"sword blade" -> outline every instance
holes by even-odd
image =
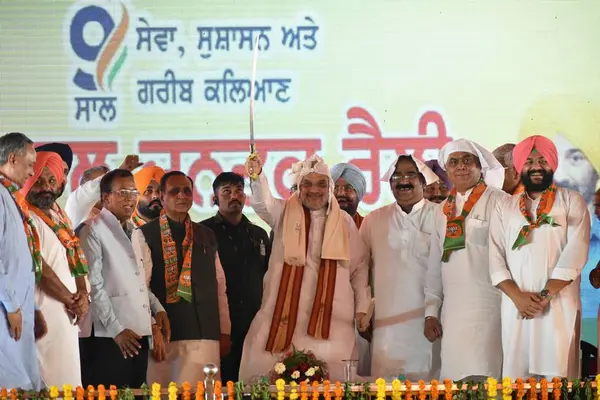
[[[256,38],[254,49],[252,69],[251,78],[250,103],[250,148],[251,154],[255,154],[254,120],[255,106],[256,84],[256,70],[257,66],[258,50],[259,40],[261,36],[260,33]]]

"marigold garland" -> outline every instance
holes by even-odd
[[[102,385],[98,385],[98,400],[105,400],[106,396],[105,395],[105,386],[101,384]]]
[[[214,395],[216,400],[220,400],[222,397],[222,384],[220,380],[216,380],[214,384]]]
[[[340,381],[336,381],[335,384],[334,395],[335,393],[335,400],[342,400],[343,391],[342,388],[341,383]]]
[[[410,380],[406,380],[405,383],[406,390],[405,395],[405,400],[412,400],[412,384]]]
[[[552,380],[553,386],[553,393],[552,391],[553,400],[559,400],[560,398],[561,381],[560,378],[556,377],[555,376]]]
[[[160,400],[161,392],[161,385],[158,383],[153,383],[152,386],[151,394],[152,396],[152,400]]]
[[[93,385],[88,385],[87,388],[87,394],[88,400],[94,400],[95,396],[95,392],[94,387]]]
[[[185,400],[191,400],[191,384],[187,381],[182,384],[182,399]]]
[[[376,392],[376,396],[377,400],[385,400],[386,394],[386,383],[385,379],[381,378],[378,378],[375,382],[377,387]]]
[[[315,400],[319,400],[319,392],[318,390],[319,384],[317,381],[313,381],[312,384],[312,399]]]
[[[79,400],[83,400],[84,398],[85,391],[84,391],[83,387],[79,386],[77,386],[76,389],[76,399]]]
[[[503,400],[512,400],[512,381],[510,377],[505,377],[502,382],[502,394]]]
[[[392,382],[392,400],[401,400],[401,387],[402,385],[399,379],[395,378]]]
[[[518,378],[516,381],[517,390],[517,394],[516,396],[517,400],[521,400],[523,397],[525,393],[524,385],[524,381],[522,378]]]
[[[418,397],[419,400],[426,400],[426,397],[425,384],[424,380],[419,380],[418,382],[419,386]]]
[[[295,400],[298,398],[297,389],[297,384],[295,381],[291,381],[290,384],[290,392],[289,399],[291,400]]]
[[[276,380],[276,382],[277,396],[278,400],[284,400],[285,398],[285,383],[284,379],[280,379],[282,378]]]
[[[546,378],[542,378],[540,381],[540,386],[541,400],[548,400],[548,382]]]
[[[324,380],[323,383],[323,395],[325,400],[331,400],[330,385],[330,381],[328,380]]]
[[[59,394],[58,388],[56,386],[52,385],[50,388],[50,392],[49,394],[51,399],[53,399],[53,400],[57,398]]]
[[[488,385],[488,392],[487,394],[489,399],[496,399],[497,395],[497,385],[498,383],[496,379],[492,377],[489,377],[487,381]]]
[[[439,391],[438,384],[439,384],[437,380],[433,380],[429,383],[431,384],[430,389],[430,396],[431,400],[438,400],[439,395]]]
[[[178,388],[176,383],[174,382],[170,382],[168,386],[168,400],[177,400]]]
[[[118,392],[118,391],[115,385],[110,385],[109,388],[109,392],[111,400],[117,400]]]
[[[196,391],[195,400],[204,400],[204,394],[205,390],[203,381],[199,381],[198,383],[197,381]]]
[[[445,400],[452,400],[453,398],[453,384],[452,380],[448,379],[445,379],[444,381],[444,385],[445,389],[444,394]]]
[[[17,400],[17,390],[16,388],[12,388],[10,392],[11,396],[11,400]]]
[[[228,381],[226,385],[227,385],[227,391],[228,397],[229,399],[233,399],[235,395],[234,384],[234,382],[232,381]]]
[[[308,385],[306,381],[302,381],[300,384],[300,394],[301,400],[308,400]]]
[[[0,389],[0,400],[7,400],[8,396],[8,392],[6,388],[5,389],[4,387]]]
[[[528,382],[530,386],[528,393],[528,400],[536,400],[537,398],[537,382],[535,378],[531,376],[528,380]]]

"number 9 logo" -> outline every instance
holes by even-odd
[[[115,27],[115,23],[111,15],[103,8],[96,6],[88,6],[78,11],[73,18],[70,27],[70,44],[75,54],[82,60],[96,63],[95,73],[90,73],[78,68],[73,78],[75,85],[84,90],[91,91],[104,90],[104,80],[108,67],[124,40],[129,20],[126,8],[122,4],[123,16],[119,26]],[[84,37],[84,31],[87,23],[98,23],[102,29],[102,38],[98,44],[89,44]],[[110,88],[115,77],[127,56],[127,47],[124,47],[119,58],[111,70],[108,77],[108,84]]]

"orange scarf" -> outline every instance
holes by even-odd
[[[518,185],[512,194],[513,195],[520,194],[524,192],[525,190],[523,183],[519,183]]]
[[[556,194],[556,185],[553,184],[543,192],[539,203],[536,210],[537,219],[534,221],[526,205],[525,198],[528,193],[524,192],[520,195],[519,202],[520,213],[524,216],[528,224],[522,227],[516,240],[511,249],[513,250],[517,249],[529,243],[529,236],[533,229],[545,224],[549,224],[554,227],[560,225],[554,220],[555,219],[547,214],[552,210]]]
[[[166,213],[163,208],[159,218],[161,239],[165,268],[165,277],[167,296],[167,303],[178,303],[181,297],[188,302],[192,302],[191,278],[191,269],[193,246],[193,232],[191,219],[188,216],[185,221],[185,227],[186,231],[182,246],[184,257],[181,272],[179,272],[176,243],[174,242]]]
[[[144,226],[146,222],[140,217],[137,210],[137,205],[136,208],[131,218],[132,222],[138,227],[140,227]]]
[[[24,196],[19,191],[18,186],[4,176],[0,175],[0,182],[9,192],[20,210],[24,225],[24,229],[27,237],[29,247],[33,260],[33,265],[36,279],[39,283],[42,273],[42,263],[43,261],[41,251],[39,234],[30,216],[28,207]]]
[[[60,222],[56,223],[42,211],[38,208],[30,204],[28,205],[29,209],[37,215],[50,227],[66,250],[68,263],[72,274],[75,277],[80,277],[88,275],[88,264],[80,245],[79,239],[74,233],[68,224],[68,218],[64,213],[62,209],[57,204],[57,212],[60,218]]]
[[[460,215],[454,218],[456,203],[455,199],[457,193],[456,188],[453,188],[449,196],[443,206],[443,211],[447,219],[445,241],[444,239],[442,262],[448,262],[451,253],[456,250],[464,249],[466,244],[465,237],[465,220],[474,206],[486,190],[487,186],[483,180],[480,180],[476,186],[474,187],[465,204]]]

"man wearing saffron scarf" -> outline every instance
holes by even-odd
[[[331,175],[334,182],[334,193],[339,205],[341,209],[347,212],[354,220],[359,230],[364,218],[357,212],[360,201],[361,202],[366,190],[366,180],[362,171],[352,164],[348,163],[340,163],[333,166],[331,170]]]
[[[86,288],[87,262],[79,245],[79,241],[70,227],[68,219],[56,201],[60,193],[64,178],[63,163],[58,154],[51,152],[37,152],[37,158],[34,167],[34,175],[27,180],[21,190],[26,199],[30,214],[39,234],[41,252],[44,258],[43,272],[36,298],[39,308],[46,317],[48,334],[36,343],[43,381],[47,386],[69,384],[74,387],[82,385],[81,376],[77,321],[88,311],[88,293]],[[55,362],[60,359],[60,363]]]
[[[430,341],[441,337],[441,378],[454,380],[469,379],[481,381],[489,376],[500,377],[502,361],[500,326],[500,293],[491,283],[488,262],[489,258],[488,249],[489,222],[496,203],[506,201],[508,195],[500,190],[504,181],[504,168],[490,152],[474,142],[464,139],[459,139],[448,143],[440,150],[439,159],[453,185],[452,192],[438,209],[435,223],[436,229],[432,232],[425,292],[425,335]]]
[[[160,197],[160,186],[159,182],[166,172],[158,166],[149,166],[142,168],[134,174],[137,189],[140,194],[136,208],[132,217],[132,220],[137,227],[141,227],[147,222],[158,217],[162,208]]]
[[[523,186],[518,172],[517,172],[513,162],[513,149],[515,148],[515,144],[507,143],[495,149],[492,153],[504,168],[505,170],[505,178],[502,190],[511,195],[521,193],[523,190]]]
[[[0,372],[0,382],[3,387],[40,390],[43,386],[40,374],[35,345],[35,326],[44,322],[41,312],[35,310],[34,298],[36,272],[39,277],[42,262],[37,231],[31,218],[24,197],[17,191],[33,173],[33,166],[36,160],[36,155],[31,139],[20,133],[10,133],[0,137],[0,252],[1,256],[0,269],[0,353],[2,357]]]
[[[424,189],[424,198],[434,203],[440,204],[447,198],[450,192],[452,185],[445,171],[442,169],[437,160],[429,160],[424,163],[438,178],[437,180],[426,185]]]
[[[246,170],[251,177],[257,175],[257,179],[251,181],[252,196],[251,203],[256,212],[275,232],[272,252],[265,280],[262,306],[251,325],[245,341],[240,370],[240,379],[246,381],[253,376],[268,373],[284,352],[293,348],[309,350],[328,364],[331,381],[344,379],[344,360],[352,359],[355,341],[354,320],[362,332],[369,326],[366,317],[370,302],[367,255],[355,223],[347,212],[341,210],[333,194],[334,184],[327,166],[317,154],[294,165],[292,170],[299,185],[299,190],[286,200],[276,199],[272,196],[258,155],[253,155],[247,160]]]
[[[513,150],[514,163],[524,185],[525,192],[512,197],[509,202],[497,204],[490,225],[490,271],[492,282],[503,292],[501,307],[502,318],[503,376],[579,378],[579,352],[581,312],[580,289],[580,274],[587,261],[590,230],[590,216],[583,196],[573,190],[558,188],[553,181],[553,174],[558,166],[558,156],[556,146],[546,137],[534,135],[520,142]]]
[[[438,379],[439,371],[439,342],[434,349],[431,342],[423,336],[425,311],[424,286],[431,244],[430,237],[435,228],[437,204],[424,199],[424,185],[438,181],[438,177],[423,162],[408,155],[401,155],[394,162],[381,180],[388,182],[397,202],[376,209],[364,218],[360,233],[367,246],[371,259],[374,293],[377,303],[374,325],[371,376],[396,377],[402,372],[410,381]]]
[[[154,358],[148,361],[147,382],[157,382],[164,386],[172,382],[196,382],[204,379],[203,366],[209,363],[220,365],[220,356],[229,353],[231,325],[226,289],[226,280],[217,251],[217,243],[214,233],[206,226],[191,221],[189,214],[193,201],[193,185],[191,179],[180,171],[170,171],[161,178],[160,185],[162,208],[159,217],[147,223],[135,231],[132,237],[136,258],[141,261],[145,270],[149,272],[146,276],[147,283],[166,311],[170,322],[170,336],[164,336],[165,348],[162,354],[154,353]]]

